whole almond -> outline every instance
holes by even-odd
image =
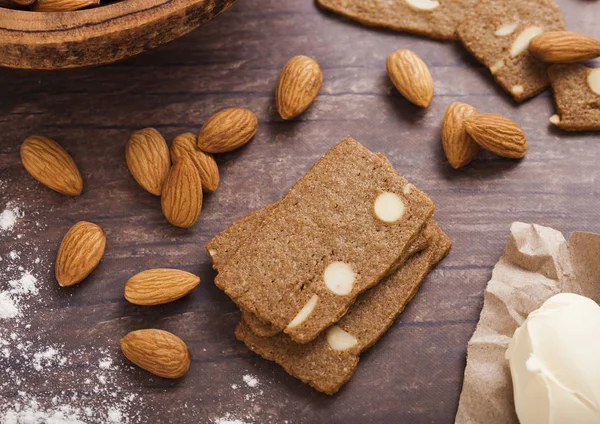
[[[11,1],[19,5],[24,6],[28,6],[34,3],[37,0],[13,0]]]
[[[321,67],[315,60],[306,56],[300,55],[294,57],[289,60],[280,72],[275,94],[276,100],[276,107],[281,117],[285,120],[291,119],[299,115],[307,109],[316,97],[321,87],[323,77]]]
[[[126,147],[126,159],[129,170],[139,185],[152,194],[158,196],[160,195],[167,175],[171,166],[168,145],[160,133],[155,128],[145,128],[132,133],[129,138]]]
[[[106,242],[106,237],[104,232],[101,227],[93,223],[82,221],[71,227],[65,235],[60,245],[57,256],[55,267],[55,275],[59,285],[65,287],[75,285],[87,277],[96,267],[100,261],[104,253]]]
[[[402,95],[415,105],[422,107],[427,107],[431,102],[433,96],[434,90],[432,78],[429,70],[427,66],[413,51],[402,49],[394,52],[389,55],[386,62],[388,73],[394,85]]]
[[[203,191],[208,192],[213,192],[217,189],[220,180],[218,166],[213,156],[198,149],[196,145],[196,136],[191,133],[185,133],[177,136],[173,141],[170,148],[171,161],[175,163],[184,155],[189,157],[198,171],[202,184]]]
[[[511,158],[521,158],[525,156],[527,149],[527,139],[525,134],[517,123],[507,118],[500,115],[488,113],[477,113],[466,118],[464,122],[466,130],[479,145],[487,150],[504,157]]]
[[[442,143],[445,154],[451,166],[457,169],[468,164],[476,155],[480,148],[479,146],[467,132],[464,125],[465,118],[477,113],[475,108],[467,104],[459,102],[452,102],[446,110],[443,120],[442,127]]]
[[[571,63],[589,60],[600,56],[600,41],[586,35],[567,31],[550,31],[540,34],[532,39],[529,45],[529,51],[532,55],[545,62],[550,63]]]
[[[166,378],[180,378],[188,372],[191,361],[189,351],[185,343],[178,337],[173,334],[166,331],[155,329],[144,329],[131,332],[120,340],[121,349],[124,355],[132,362],[143,369],[148,371],[158,376]]]
[[[31,10],[39,12],[56,12],[73,11],[81,9],[92,6],[96,6],[100,4],[100,0],[38,0],[30,6]]]
[[[21,161],[28,172],[38,181],[51,189],[63,194],[70,196],[77,196],[81,194],[83,187],[83,181],[77,166],[70,155],[58,144],[54,141],[48,138],[38,135],[34,135],[27,138],[22,144],[20,150]]]
[[[198,135],[197,144],[202,151],[210,153],[224,153],[238,148],[250,141],[257,131],[258,125],[258,121],[254,113],[248,109],[235,107],[223,110],[210,117],[201,129]]]
[[[200,177],[196,168],[189,157],[183,155],[172,167],[165,182],[161,197],[161,204],[163,213],[167,220],[173,225],[178,227],[187,228],[193,225],[199,217],[202,206],[202,186]]]
[[[160,268],[143,271],[135,275],[128,280],[125,285],[124,296],[130,302],[137,305],[157,305],[171,302],[185,296],[200,283],[200,278],[195,275],[185,271],[174,269]]]

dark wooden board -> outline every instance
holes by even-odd
[[[158,379],[141,370],[125,367],[113,378],[143,397],[138,422],[204,423],[229,414],[246,422],[303,423],[451,423],[455,414],[465,365],[466,344],[476,326],[486,282],[506,243],[512,220],[548,225],[567,233],[576,230],[600,232],[599,134],[567,134],[548,127],[554,108],[549,91],[519,107],[495,85],[488,73],[458,45],[367,28],[322,11],[312,1],[242,0],[229,12],[175,42],[111,66],[48,73],[0,69],[0,182],[0,209],[15,199],[26,214],[17,226],[24,239],[0,235],[0,254],[3,258],[27,240],[39,247],[37,254],[23,248],[24,255],[41,256],[43,267],[39,267],[41,305],[29,317],[31,336],[72,349],[106,347],[117,364],[126,364],[119,351],[118,339],[130,330],[153,326],[173,331],[187,341],[194,359],[188,376],[177,382]],[[397,324],[363,357],[354,378],[335,397],[324,396],[285,374],[279,367],[252,354],[232,336],[239,314],[232,302],[213,285],[214,273],[203,247],[210,238],[247,213],[278,199],[332,145],[350,134],[374,151],[384,152],[402,174],[432,196],[437,206],[436,219],[454,241],[453,251],[428,278]],[[125,167],[124,146],[130,131],[147,126],[157,127],[170,141],[179,132],[196,131],[212,113],[229,106],[245,106],[255,111],[261,123],[255,139],[244,148],[218,157],[222,181],[217,192],[206,197],[199,223],[188,231],[169,226],[161,215],[160,201],[139,188]],[[484,152],[464,170],[452,170],[444,158],[440,140],[441,119],[448,104],[456,99],[515,119],[529,136],[529,152],[523,161],[509,161]],[[21,141],[32,132],[55,138],[73,155],[84,177],[85,188],[81,198],[68,199],[41,186],[20,165],[18,153]],[[53,263],[60,238],[73,223],[86,219],[102,225],[109,242],[103,262],[90,278],[75,288],[60,289],[53,279]],[[322,92],[311,108],[295,122],[281,122],[273,106],[273,92],[279,69],[295,53],[316,57],[325,72]],[[167,266],[198,273],[203,283],[188,297],[164,307],[142,308],[127,304],[122,295],[124,281],[142,269]],[[436,93],[430,109],[414,108],[394,90],[385,70],[385,57],[401,47],[413,49],[431,67]],[[63,379],[40,381],[35,391],[49,399],[63,391],[81,392],[80,374],[97,365],[98,356],[91,350],[67,368]],[[597,1],[559,0],[569,28],[600,38]],[[0,399],[14,403],[19,388],[3,386]],[[244,374],[257,375],[260,386],[251,390],[241,381]],[[10,321],[0,321],[0,338],[13,330]]]

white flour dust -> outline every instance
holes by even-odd
[[[229,412],[218,418],[213,419],[212,424],[250,424],[262,422],[272,422],[269,420],[259,419],[261,408],[258,401],[263,397],[264,393],[262,389],[257,389],[261,384],[257,376],[250,374],[244,374],[242,377],[243,384],[232,383],[231,388],[235,391],[241,391],[240,395],[243,395],[243,400],[240,405],[239,412]]]
[[[5,209],[0,213],[0,235],[3,233],[12,231],[18,219],[23,217],[23,214],[20,208],[12,202],[7,204]]]
[[[78,424],[83,423],[122,424],[140,422],[141,399],[137,394],[118,384],[117,376],[123,373],[121,365],[116,364],[112,357],[116,353],[105,348],[68,347],[60,344],[48,342],[43,328],[39,328],[39,315],[53,306],[53,292],[55,281],[51,278],[53,262],[48,251],[35,244],[40,242],[40,232],[47,226],[34,219],[36,214],[28,214],[26,205],[16,201],[10,201],[0,215],[0,279],[0,424]],[[66,381],[77,382],[75,387],[67,386]],[[97,358],[86,363],[80,358]],[[1,180],[0,187],[6,186]]]

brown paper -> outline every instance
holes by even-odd
[[[516,222],[511,225],[511,237],[503,255],[495,266],[490,280],[484,293],[484,304],[477,327],[468,345],[467,363],[459,406],[455,421],[456,424],[519,424],[515,411],[510,370],[504,354],[514,332],[524,321],[529,313],[539,308],[549,297],[560,292],[570,292],[583,295],[600,302],[600,234],[574,232],[567,242],[561,233],[551,228]]]

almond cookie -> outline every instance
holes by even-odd
[[[216,285],[223,290],[244,310],[254,313],[261,320],[270,323],[289,334],[295,340],[304,344],[313,339],[323,330],[338,321],[360,293],[377,284],[390,270],[418,235],[435,208],[429,197],[402,178],[389,164],[354,140],[348,138],[335,146],[302,177],[264,220],[259,229],[237,251],[224,267],[215,280]]]
[[[376,343],[379,338],[385,333],[415,294],[428,273],[451,249],[451,241],[434,222],[426,227],[426,233],[431,237],[429,246],[409,259],[403,267],[360,296],[357,301],[337,324],[328,329],[316,339],[306,344],[296,343],[284,334],[279,334],[273,337],[261,337],[252,332],[245,322],[241,321],[236,330],[236,337],[247,345],[253,351],[266,359],[274,361],[280,365],[290,374],[326,394],[334,394],[350,379],[356,368],[361,353]]]
[[[553,0],[482,0],[466,17],[457,30],[458,36],[464,45],[480,62],[486,66],[503,89],[510,93],[517,102],[521,102],[538,94],[548,87],[547,65],[529,54],[528,47],[532,38],[546,31],[564,30],[566,26],[561,12]]]
[[[206,248],[213,262],[213,268],[218,272],[235,253],[241,244],[260,227],[264,218],[276,207],[276,202],[263,208],[255,211],[243,218],[235,222],[229,227],[208,242]],[[276,327],[259,319],[253,314],[243,309],[242,314],[243,318],[254,333],[258,335],[267,337],[272,336],[280,332]],[[422,250],[427,246],[428,242],[422,231],[417,238],[392,268],[390,274],[396,271],[412,255]],[[379,153],[378,156],[389,163],[385,155]]]
[[[568,64],[564,65],[552,65],[548,70],[558,114],[550,118],[551,123],[565,130],[572,131],[600,131],[600,68],[589,68],[580,64]]]
[[[227,261],[235,252],[241,243],[253,234],[264,218],[275,207],[275,203],[256,211],[232,224],[231,226],[216,236],[207,243],[207,250],[213,259],[213,268],[218,271],[225,265]],[[248,311],[242,310],[242,317],[251,330],[257,335],[266,337],[273,336],[281,331],[269,323],[259,320],[255,315]],[[392,268],[390,274],[396,271],[403,265],[408,258],[426,248],[428,244],[428,240],[425,235],[423,230],[417,238]]]
[[[346,0],[318,0],[319,5],[334,12],[367,25],[387,28],[421,35],[436,39],[452,40],[456,38],[456,28],[463,19],[468,11],[477,4],[478,0]]]

